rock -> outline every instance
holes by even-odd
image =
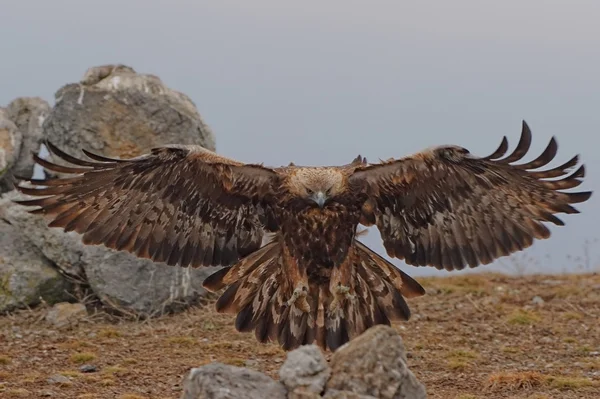
[[[72,382],[69,378],[63,375],[59,374],[57,374],[50,376],[47,380],[47,382],[51,384],[66,385],[70,385]]]
[[[376,397],[368,395],[364,395],[346,391],[330,390],[329,389],[323,397],[325,399],[377,399]]]
[[[202,119],[191,99],[185,95],[169,88],[157,77],[153,75],[136,73],[132,68],[122,65],[106,65],[90,68],[79,83],[67,84],[55,93],[56,103],[43,125],[47,138],[70,155],[80,156],[82,148],[111,157],[133,157],[149,151],[153,147],[168,144],[196,144],[215,150],[215,140],[212,132]]]
[[[68,153],[81,157],[81,147],[112,157],[132,157],[148,151],[154,147],[171,143],[200,145],[215,150],[215,139],[209,127],[204,123],[193,102],[186,96],[165,86],[157,76],[136,73],[132,68],[122,65],[106,65],[89,69],[79,83],[64,86],[56,92],[56,103],[52,111],[42,99],[26,98],[14,100],[0,115],[0,169],[11,168],[26,176],[30,175],[32,163],[30,151],[38,151],[41,134]],[[10,199],[27,197],[12,192],[0,201],[0,211],[5,219],[22,232],[27,241],[41,253],[40,261],[55,266],[68,276],[89,286],[105,305],[134,316],[152,316],[180,309],[196,302],[207,293],[201,286],[202,282],[215,268],[186,269],[158,264],[146,259],[140,259],[129,253],[113,251],[103,246],[84,246],[78,233],[66,233],[61,229],[47,227],[47,222],[42,217],[27,213],[24,207],[11,203]],[[28,152],[23,161],[16,155]],[[9,179],[4,178],[5,186],[10,188]]]
[[[535,296],[532,298],[532,302],[534,305],[541,306],[545,303],[545,302],[543,298],[539,296]]]
[[[24,236],[50,261],[66,274],[75,278],[83,278],[84,274],[83,265],[81,259],[85,250],[79,235],[75,232],[65,233],[61,228],[49,228],[46,221],[43,217],[29,213],[26,207],[14,203],[13,200],[27,198],[16,191],[12,191],[4,194],[0,201],[0,216],[22,231]]]
[[[87,311],[85,306],[80,303],[73,303],[64,302],[55,304],[46,315],[45,320],[49,323],[58,328],[77,325],[81,319],[87,316]]]
[[[126,314],[144,317],[155,316],[179,310],[196,303],[207,294],[202,285],[204,279],[218,269],[213,267],[193,268],[170,267],[163,263],[156,263],[146,259],[140,259],[129,253],[112,250],[102,246],[88,246],[83,244],[79,235],[73,232],[65,233],[61,228],[49,228],[42,216],[29,214],[27,208],[14,203],[12,199],[25,198],[14,191],[4,195],[0,200],[0,217],[8,221],[26,237],[30,246],[35,248],[45,262],[54,265],[64,273],[89,285],[93,291],[107,307],[112,308]]]
[[[14,100],[8,104],[6,111],[9,118],[16,126],[22,135],[22,144],[18,156],[17,161],[12,170],[15,175],[29,177],[33,176],[34,162],[31,153],[38,153],[43,137],[43,123],[49,114],[51,109],[50,105],[44,99],[37,97],[22,97]]]
[[[315,394],[315,397],[319,397],[324,390],[325,385],[330,376],[331,372],[326,360],[318,346],[314,345],[306,345],[299,348],[288,353],[287,358],[279,372],[280,381],[287,389],[289,393],[289,399],[311,397],[310,394]]]
[[[189,306],[198,303],[208,292],[201,286],[204,279],[219,269],[214,267],[191,268],[187,267],[174,267],[161,263],[156,263],[147,259],[140,259],[129,253],[112,250],[102,246],[83,246],[81,259],[89,285],[104,304],[124,313],[131,313],[144,317],[151,317],[182,310]]]
[[[2,206],[0,204],[0,313],[11,311],[15,309],[37,305],[42,300],[50,304],[64,301],[70,298],[71,285],[43,254],[27,239],[27,231],[21,230],[19,226],[12,224],[4,218]]]
[[[9,119],[8,114],[5,109],[0,109],[0,193],[6,192],[12,189],[13,185],[12,175],[9,173],[17,161],[22,145],[22,135],[15,124]]]
[[[34,169],[34,162],[31,156],[32,152],[38,153],[42,136],[42,123],[50,111],[50,107],[47,102],[40,98],[34,97],[15,98],[5,109],[0,109],[0,193],[11,191],[14,187],[13,175],[31,177]]]
[[[400,399],[409,398],[413,399],[426,398],[426,391],[424,387],[407,367],[405,351],[402,339],[396,331],[391,327],[383,325],[376,325],[341,347],[333,354],[330,362],[332,375],[326,385],[327,392],[330,390],[347,391],[362,395],[368,395],[379,398]]]
[[[84,364],[86,365],[83,365],[79,368],[80,372],[85,373],[90,373],[97,372],[98,370],[97,366],[89,364]]]
[[[251,399],[255,398],[259,399],[266,398],[273,399],[286,399],[286,391],[283,385],[260,372],[243,368],[216,363],[211,364],[198,368],[191,369],[184,381],[184,387],[181,399],[233,399],[242,398]]]

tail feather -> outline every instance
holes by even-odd
[[[281,243],[276,239],[231,267],[222,269],[207,278],[204,285],[207,289],[214,291],[227,287],[216,303],[217,311],[236,314],[235,328],[241,332],[255,332],[256,339],[263,343],[271,341],[277,342],[285,350],[290,350],[302,345],[315,343],[325,350],[334,350],[376,324],[390,325],[392,320],[409,320],[410,310],[404,298],[424,295],[424,289],[414,280],[358,241],[350,254],[351,286],[347,296],[343,299],[331,292],[328,281],[309,281],[307,296],[308,308],[303,308],[296,302],[288,302],[293,294],[295,282],[291,280],[282,256]]]
[[[355,240],[355,244],[361,257],[371,269],[373,271],[380,275],[383,279],[392,283],[398,290],[403,297],[408,298],[412,298],[421,296],[425,294],[424,288],[415,280],[389,262],[358,240]]]

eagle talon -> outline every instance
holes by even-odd
[[[340,307],[344,300],[353,300],[356,296],[350,292],[350,287],[338,283],[334,290],[334,297],[330,305],[330,309],[331,311],[335,310]]]
[[[310,311],[310,307],[306,298],[308,294],[307,287],[302,285],[297,287],[294,291],[291,297],[287,302],[288,307],[295,304],[297,308],[307,313]]]

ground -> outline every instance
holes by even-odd
[[[600,398],[600,274],[514,277],[486,273],[474,275],[418,279],[429,292],[426,296],[408,301],[413,313],[410,322],[396,324],[409,352],[409,367],[427,388],[429,398],[469,399],[484,398]],[[275,378],[286,355],[275,345],[257,344],[253,335],[235,332],[232,316],[215,314],[212,303],[182,313],[145,321],[109,320],[102,312],[89,317],[71,329],[56,331],[43,320],[47,309],[25,310],[0,318],[0,396],[4,398],[116,398],[120,399],[155,398],[180,398],[182,378],[190,368],[216,361],[260,370]],[[80,366],[96,365],[97,372],[81,373]],[[49,377],[59,380],[51,384]]]

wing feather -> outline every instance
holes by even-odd
[[[32,212],[52,217],[48,225],[82,233],[85,244],[102,244],[110,248],[127,251],[171,265],[191,266],[212,265],[229,265],[260,247],[265,230],[278,228],[273,223],[271,213],[271,201],[279,176],[274,170],[257,165],[245,164],[216,154],[199,146],[167,146],[153,149],[150,153],[132,159],[114,159],[84,151],[89,160],[80,159],[66,153],[47,141],[48,151],[69,165],[59,165],[33,154],[35,161],[48,170],[72,175],[67,177],[42,179],[21,179],[30,182],[29,186],[17,186],[22,193],[36,198],[16,202],[29,206],[38,206]]]
[[[560,166],[547,170],[531,170],[545,166],[555,158],[558,146],[554,136],[541,155],[529,162],[516,165],[512,163],[522,159],[530,148],[532,136],[528,125],[523,121],[521,137],[515,150],[504,158],[508,148],[506,136],[493,154],[486,157],[474,157],[467,149],[456,146],[437,147],[400,159],[358,167],[349,179],[349,184],[369,194],[369,206],[364,206],[361,221],[373,221],[379,229],[385,248],[390,256],[403,259],[409,264],[451,270],[478,266],[531,246],[535,239],[547,239],[551,232],[542,222],[564,225],[555,213],[580,213],[571,204],[583,202],[590,198],[591,192],[569,192],[557,191],[579,187],[585,175],[584,165],[571,172],[580,159],[576,156]]]

